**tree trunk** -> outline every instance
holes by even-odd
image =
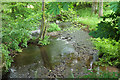
[[[97,12],[98,0],[93,0],[92,7],[92,13],[96,14]]]
[[[100,0],[99,5],[99,17],[103,16],[103,0]]]
[[[41,51],[41,57],[43,61],[44,66],[50,69],[53,69],[51,61],[51,55],[49,54],[47,54],[47,52],[45,48],[46,47],[41,47],[40,53]]]
[[[12,13],[14,13],[14,8],[13,6],[12,9]],[[15,4],[13,3],[11,3],[12,6]]]
[[[42,0],[42,22],[40,23],[42,23],[40,28],[41,30],[40,34],[40,38],[43,40],[45,36],[46,32],[47,25],[46,27],[45,25],[45,0]]]

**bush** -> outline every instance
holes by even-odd
[[[48,29],[47,30],[48,32],[59,31],[62,29],[55,23],[51,23]]]
[[[26,27],[28,27],[28,26],[24,24],[21,24],[23,23],[22,20],[20,25],[20,23],[16,22],[17,23],[12,22],[14,23],[8,25],[11,25],[9,26],[6,28],[7,27],[3,27],[1,28],[5,30],[3,31],[2,32],[2,42],[8,46],[8,49],[13,49],[11,50],[19,51],[20,48],[19,45],[23,47],[27,47],[27,41],[30,40],[30,31],[26,29],[30,29]],[[26,23],[27,25],[27,22]]]
[[[6,45],[2,44],[1,47],[2,45],[2,63],[4,63],[5,71],[9,71],[8,70],[11,65],[11,61],[12,63],[13,61],[11,57],[10,55],[9,57],[10,52],[8,51],[8,47]]]
[[[49,40],[49,36],[45,36],[43,40],[40,38],[39,39],[39,40],[38,44],[42,45],[46,45],[50,43]]]
[[[10,66],[12,61],[12,59],[10,55],[11,52],[20,52],[22,51],[21,47],[27,47],[27,43],[30,39],[30,33],[32,30],[36,30],[39,24],[38,25],[40,18],[41,20],[41,14],[40,10],[36,10],[38,9],[35,3],[24,3],[18,2],[20,3],[12,2],[10,3],[2,3],[2,7],[3,7],[1,11],[2,13],[2,56],[4,57],[2,57],[4,65],[7,71]],[[34,9],[33,7],[32,9],[27,7],[29,5],[34,5]]]
[[[119,36],[120,34],[120,17],[119,19],[120,15],[120,11],[119,6],[120,8],[120,2],[115,3],[113,5],[113,2],[111,6],[113,9],[115,11],[110,14],[106,15],[103,17],[102,16],[103,20],[103,21],[100,22],[97,27],[97,30],[91,32],[90,35],[91,35],[96,38],[98,37],[103,38],[103,37],[106,38],[111,38],[116,40],[117,42],[120,38]]]
[[[72,10],[74,9],[68,9],[70,10],[66,11],[62,9],[60,10],[60,14],[56,15],[52,15],[48,17],[48,21],[54,21],[55,22],[57,20],[65,22],[70,21],[72,21],[75,16],[76,18],[76,11]]]
[[[60,17],[62,21],[72,21],[75,16],[76,18],[76,13],[77,12],[73,11],[73,9],[69,9],[68,11],[61,10],[60,16],[58,16],[59,19]]]
[[[93,42],[96,47],[97,50],[99,50],[99,58],[100,56],[99,61],[98,63],[101,64],[108,64],[112,66],[114,65],[115,66],[119,66],[120,64],[120,53],[119,55],[120,49],[120,39],[119,42],[114,41],[116,40],[101,38],[103,39],[98,38],[96,39],[92,39]]]
[[[119,38],[120,32],[120,17],[119,19],[120,13],[120,2],[117,2],[109,4],[111,5],[111,10],[112,8],[114,12],[113,12],[110,14],[106,15],[101,18],[103,18],[103,22],[102,20],[98,25],[96,30],[91,32],[90,31],[90,36],[91,34],[94,38],[98,38],[96,39],[92,39],[94,44],[99,51],[99,62],[97,63],[102,64],[108,64],[112,66],[114,65],[115,66],[119,67],[120,65],[120,36]]]

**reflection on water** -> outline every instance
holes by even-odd
[[[39,47],[39,46],[34,45],[30,45],[26,48],[24,49],[22,53],[21,52],[18,56],[17,55],[14,59],[13,67],[14,66],[18,67],[28,65],[34,63],[38,63],[39,61],[43,61],[42,62],[44,66],[49,68],[52,69],[52,62],[53,64],[56,60],[55,61],[56,57],[60,57],[58,56],[62,54],[60,53],[64,54],[62,53],[66,53],[70,54],[68,53],[73,53],[75,52],[74,47],[70,44],[65,44],[65,42],[61,40],[52,39],[51,42],[51,44],[49,45]]]
[[[18,66],[28,65],[34,63],[35,63],[40,60],[41,55],[40,52],[40,48],[38,46],[34,46],[30,45],[28,47],[24,49],[22,53],[20,53],[14,58],[14,62],[13,65],[17,67],[17,66],[20,67]]]
[[[41,47],[40,50],[41,58],[43,62],[43,65],[48,68],[51,69],[52,69],[51,57],[51,53],[50,55],[49,52],[48,53],[45,47]]]
[[[45,73],[45,75],[48,71],[49,70],[53,70],[56,65],[60,64],[62,59],[60,58],[66,57],[63,55],[73,53],[75,52],[74,47],[70,44],[65,44],[65,41],[54,39],[56,38],[52,38],[51,40],[51,44],[44,46],[37,46],[32,44],[28,46],[28,47],[23,50],[23,52],[19,53],[14,59],[14,63],[13,63],[11,68],[10,69],[10,74],[8,76],[12,78],[29,77],[29,76],[34,77],[34,74],[32,73],[36,73],[34,72],[39,71],[39,75],[41,75]]]

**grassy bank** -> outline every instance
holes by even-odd
[[[98,17],[98,14],[92,14],[91,12],[91,8],[87,7],[85,8],[81,8],[83,9],[76,10],[76,15],[80,16],[77,18],[78,22],[84,24],[89,25],[89,30],[95,30],[98,23],[104,19]],[[103,15],[106,15],[112,12],[113,11],[109,9],[109,7],[108,7],[104,9],[103,10]],[[98,9],[98,11],[99,11],[99,10]]]

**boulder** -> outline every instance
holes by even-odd
[[[30,36],[31,38],[36,37],[36,38],[39,37],[40,31],[40,29],[38,30],[31,31],[31,35]]]

